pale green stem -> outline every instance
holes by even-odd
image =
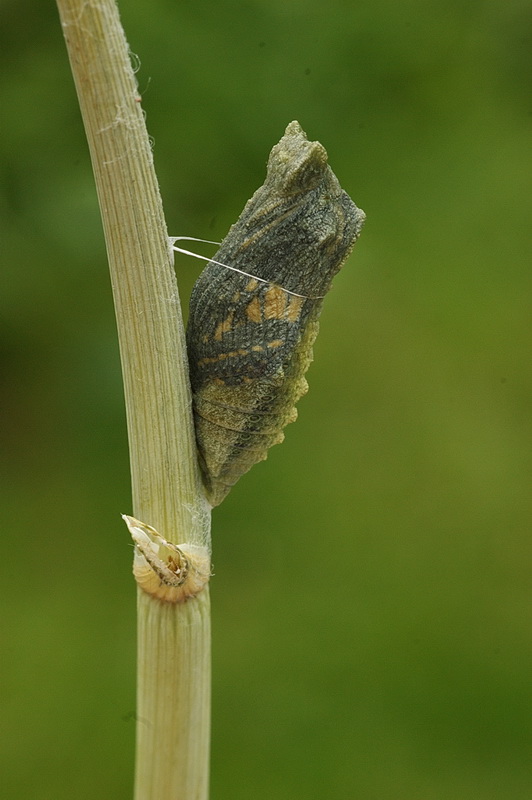
[[[117,319],[124,383],[130,451],[134,516],[155,528],[166,540],[210,549],[209,531],[210,513],[204,498],[197,466],[183,326],[176,284],[150,146],[127,45],[114,0],[57,0],[91,155],[105,233]],[[208,793],[210,670],[209,596],[207,587],[194,598],[179,604],[162,603],[138,589],[138,661],[136,800],[206,800]]]

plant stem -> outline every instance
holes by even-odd
[[[157,529],[170,543],[189,543],[210,550],[210,517],[197,466],[184,333],[175,278],[151,151],[126,42],[114,0],[57,0],[91,155],[105,233],[117,319],[127,415],[134,515]],[[183,604],[162,603],[138,589],[138,662],[136,800],[206,800],[208,793],[210,670],[209,587]]]

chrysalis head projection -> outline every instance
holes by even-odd
[[[365,217],[343,190],[328,164],[326,151],[319,142],[309,142],[298,123],[293,121],[270,154],[265,183],[256,191],[196,283],[191,296],[187,341],[198,452],[207,495],[212,505],[219,505],[236,481],[257,462],[266,458],[269,447],[284,440],[283,428],[297,417],[295,403],[308,388],[304,375],[312,359],[312,346],[318,331],[318,316],[333,278],[347,258],[361,230]]]

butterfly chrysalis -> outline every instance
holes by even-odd
[[[270,153],[265,183],[254,194],[194,286],[190,302],[187,341],[198,453],[208,498],[212,505],[219,504],[242,474],[255,463],[266,458],[269,447],[284,440],[283,427],[296,418],[295,402],[308,390],[304,375],[311,361],[323,299],[361,231],[365,216],[342,189],[327,162],[327,152],[319,142],[309,142],[299,124],[293,121]]]

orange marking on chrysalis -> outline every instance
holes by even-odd
[[[287,300],[286,292],[281,287],[274,285],[266,291],[264,301],[264,313],[265,319],[283,319]]]
[[[246,314],[249,320],[256,323],[260,323],[262,320],[262,316],[260,302],[258,297],[254,297],[251,301],[246,308]]]
[[[215,331],[214,336],[214,340],[221,341],[223,334],[231,331],[233,322],[234,312],[230,312],[227,318],[218,324]]]
[[[304,298],[292,296],[289,301],[286,317],[290,322],[294,322],[298,319],[303,303]]]

